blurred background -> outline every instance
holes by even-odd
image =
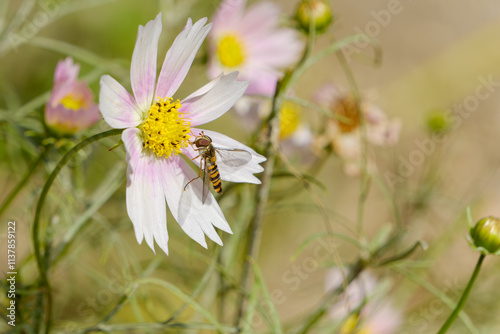
[[[465,211],[469,205],[474,222],[487,215],[500,216],[500,155],[497,150],[500,137],[500,2],[493,0],[450,1],[373,0],[369,1],[331,1],[335,21],[329,33],[317,38],[316,52],[338,39],[361,32],[379,41],[374,49],[359,40],[346,55],[363,97],[378,105],[390,117],[402,122],[399,142],[391,148],[375,148],[376,169],[367,198],[364,220],[367,240],[374,241],[397,223],[394,215],[397,211],[406,233],[396,248],[403,251],[421,239],[429,245],[426,251],[418,250],[403,263],[372,270],[403,319],[398,333],[434,333],[451,312],[444,299],[457,301],[471,274],[478,256],[464,240],[468,230]],[[54,69],[58,61],[70,56],[82,66],[80,76],[88,82],[97,100],[99,76],[109,73],[129,89],[129,67],[138,28],[162,12],[164,17],[159,56],[160,60],[188,18],[212,17],[219,1],[75,1],[7,1],[0,6],[4,14],[0,26],[4,31],[0,48],[0,185],[0,202],[4,200],[39,154],[44,105],[52,88]],[[122,148],[108,151],[118,140],[114,137],[85,148],[60,176],[51,191],[44,212],[44,227],[50,220],[52,228],[47,232],[59,255],[50,274],[54,291],[54,327],[62,331],[95,326],[115,307],[131,282],[140,277],[158,277],[175,285],[189,295],[197,287],[212,259],[217,257],[219,246],[210,242],[206,251],[184,234],[169,213],[170,255],[152,253],[145,243],[138,245],[125,206],[125,155]],[[350,242],[335,239],[336,257],[321,258],[317,240],[307,242],[309,236],[329,232],[313,197],[299,187],[296,194],[270,203],[265,219],[260,253],[257,261],[283,323],[294,324],[316,306],[325,293],[325,275],[333,266],[354,261],[363,253]],[[31,236],[34,207],[46,178],[64,152],[75,143],[68,140],[51,152],[1,217],[0,241],[5,244],[7,220],[17,220],[17,261],[23,286],[28,287],[37,279]],[[329,157],[316,177],[327,191],[316,191],[331,220],[331,231],[348,234],[357,219],[360,178],[345,175],[340,157]],[[499,259],[492,257],[487,259],[465,309],[479,333],[497,333],[500,329],[498,314],[500,295],[496,283],[500,274]],[[138,289],[111,319],[110,324],[164,321],[184,303],[180,297],[157,285]],[[330,81],[348,93],[350,89],[344,70],[333,54],[311,67],[293,89],[299,99],[311,100],[317,88]],[[251,212],[237,205],[254,190],[254,186],[244,186],[238,195],[221,199],[220,203],[235,234],[243,233],[238,227]],[[247,143],[251,136],[244,123],[231,111],[207,126]],[[206,49],[205,43],[178,94],[181,98],[209,81],[205,73]],[[443,134],[435,135],[432,118],[443,114],[454,120]],[[14,35],[5,33],[9,20],[22,6],[26,7]],[[297,1],[277,1],[285,15],[293,16]],[[209,303],[219,291],[207,287],[197,300]],[[237,237],[223,235],[224,248],[237,249]],[[86,132],[91,135],[109,128],[103,119]],[[471,333],[470,329],[458,319],[451,333]],[[179,319],[203,319],[189,307]],[[318,117],[304,107],[302,118],[316,123]],[[270,195],[281,196],[282,184],[276,181]],[[0,256],[0,272],[6,272],[7,256]],[[254,328],[266,328],[257,317]],[[317,332],[332,332],[326,327]]]

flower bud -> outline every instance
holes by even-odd
[[[482,219],[478,221],[474,227],[470,228],[470,241],[477,250],[486,255],[490,254],[499,255],[500,253],[500,219],[495,217],[490,216]]]
[[[438,110],[440,111],[435,111],[429,114],[426,120],[426,123],[427,127],[432,134],[438,135],[442,135],[446,133],[451,127],[451,123],[447,116],[445,112]]]
[[[302,0],[299,4],[296,11],[296,19],[301,29],[308,33],[311,19],[314,20],[315,28],[316,33],[321,33],[325,31],[331,23],[333,18],[331,9],[328,1],[324,0]]]
[[[63,61],[59,61],[56,67],[54,78],[54,86],[50,98],[45,107],[45,122],[48,128],[54,133],[61,136],[72,135],[81,130],[88,128],[100,119],[98,107],[94,102],[93,95],[90,89],[86,83],[82,81],[78,81],[79,65],[74,63],[69,57]]]

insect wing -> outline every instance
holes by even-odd
[[[209,170],[208,170],[210,162],[209,163],[209,158],[205,158],[203,162],[204,165],[203,170],[203,177],[202,204],[204,204],[209,193],[209,189],[211,184]]]
[[[252,157],[251,153],[247,151],[239,149],[227,149],[217,148],[216,151],[220,158],[219,162],[221,162],[226,165],[232,167],[239,167],[244,165],[251,161]]]

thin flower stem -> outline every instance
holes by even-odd
[[[361,97],[357,83],[354,75],[342,50],[338,50],[336,53],[338,59],[342,67],[348,81],[354,97],[358,117],[360,121],[361,147],[361,166],[360,193],[358,201],[357,228],[358,236],[364,239],[363,218],[364,220],[364,208],[369,189],[370,181],[370,177],[368,173],[368,145],[366,129],[366,125],[363,113],[361,109]]]
[[[481,254],[479,258],[473,273],[460,299],[455,308],[441,328],[437,334],[443,334],[447,332],[447,331],[459,314],[465,303],[475,281],[479,273],[480,269],[486,255]]]
[[[39,165],[42,160],[44,159],[48,152],[48,148],[44,148],[43,150],[36,159],[31,165],[15,188],[11,191],[5,200],[2,204],[0,208],[0,217],[7,208],[17,195],[27,183],[27,182],[31,177]]]
[[[50,332],[52,305],[52,297],[51,288],[47,275],[49,259],[45,256],[51,252],[47,249],[42,253],[42,246],[39,239],[40,219],[42,209],[51,186],[61,170],[76,153],[83,148],[92,143],[111,136],[119,135],[124,130],[120,129],[115,129],[97,134],[84,140],[76,145],[65,154],[58,163],[47,179],[45,183],[37,203],[33,225],[32,236],[34,244],[34,249],[37,266],[40,273],[40,280],[41,290],[46,294],[46,307],[44,312],[38,312],[40,315],[35,318],[34,326],[37,332],[39,332],[39,318],[43,313],[45,316],[45,333]],[[40,298],[36,308],[39,311],[43,302],[43,298]]]
[[[265,124],[268,125],[266,136],[266,146],[263,155],[267,157],[265,169],[261,180],[262,184],[256,194],[256,200],[257,204],[255,214],[251,220],[250,229],[250,238],[247,249],[240,281],[240,285],[243,291],[238,304],[238,310],[235,323],[239,326],[244,318],[246,296],[245,291],[248,291],[250,280],[250,259],[257,259],[262,232],[261,226],[262,224],[269,197],[271,182],[277,155],[280,129],[280,122],[282,105],[289,89],[303,72],[299,70],[307,65],[307,61],[314,45],[315,34],[313,33],[308,36],[307,44],[301,59],[295,68],[289,71],[278,81],[273,99],[271,112]]]
[[[243,292],[238,303],[236,318],[236,323],[240,324],[244,317],[245,303],[246,298],[245,291],[248,291],[250,265],[249,258],[257,259],[261,236],[261,226],[263,219],[269,196],[270,184],[274,169],[277,152],[280,128],[280,111],[283,102],[289,89],[304,72],[313,65],[328,55],[337,51],[355,41],[357,35],[348,37],[334,43],[317,54],[311,56],[312,48],[314,44],[315,37],[314,32],[308,36],[307,46],[300,61],[294,69],[287,72],[278,83],[276,89],[273,99],[271,112],[266,122],[268,126],[266,145],[264,154],[267,158],[265,169],[261,179],[262,183],[257,193],[257,207],[250,226],[250,240],[247,248],[245,261],[242,271],[240,282]],[[309,31],[315,31],[313,28]]]
[[[274,168],[277,152],[273,143],[278,140],[280,127],[280,113],[283,97],[281,93],[283,85],[281,80],[277,86],[270,119],[267,137],[268,139],[264,154],[267,158],[265,169],[261,180],[262,184],[257,193],[257,205],[255,214],[250,225],[250,238],[246,253],[246,255],[241,277],[240,284],[244,291],[241,296],[239,302],[236,323],[239,326],[244,317],[246,296],[245,291],[247,291],[250,280],[250,259],[255,259],[258,255],[262,231],[261,227],[268,201],[272,176]]]
[[[420,241],[417,241],[413,246],[403,252],[384,260],[381,262],[377,264],[371,264],[375,267],[382,267],[394,262],[396,262],[407,258],[408,257],[419,247],[425,250],[427,246],[424,242]]]

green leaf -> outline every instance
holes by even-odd
[[[176,286],[170,283],[160,279],[154,278],[144,278],[136,281],[134,285],[140,285],[153,284],[158,285],[172,292],[190,306],[201,315],[207,319],[217,330],[220,333],[225,333],[223,326],[219,323],[209,311],[203,307],[195,300],[191,297],[183,292]]]
[[[272,333],[280,334],[283,333],[281,326],[280,319],[274,304],[267,288],[266,287],[261,270],[256,263],[252,261],[252,266],[255,276],[255,281],[256,279],[255,285],[258,285],[262,291],[264,299],[267,304],[271,318],[272,322],[270,327]]]

